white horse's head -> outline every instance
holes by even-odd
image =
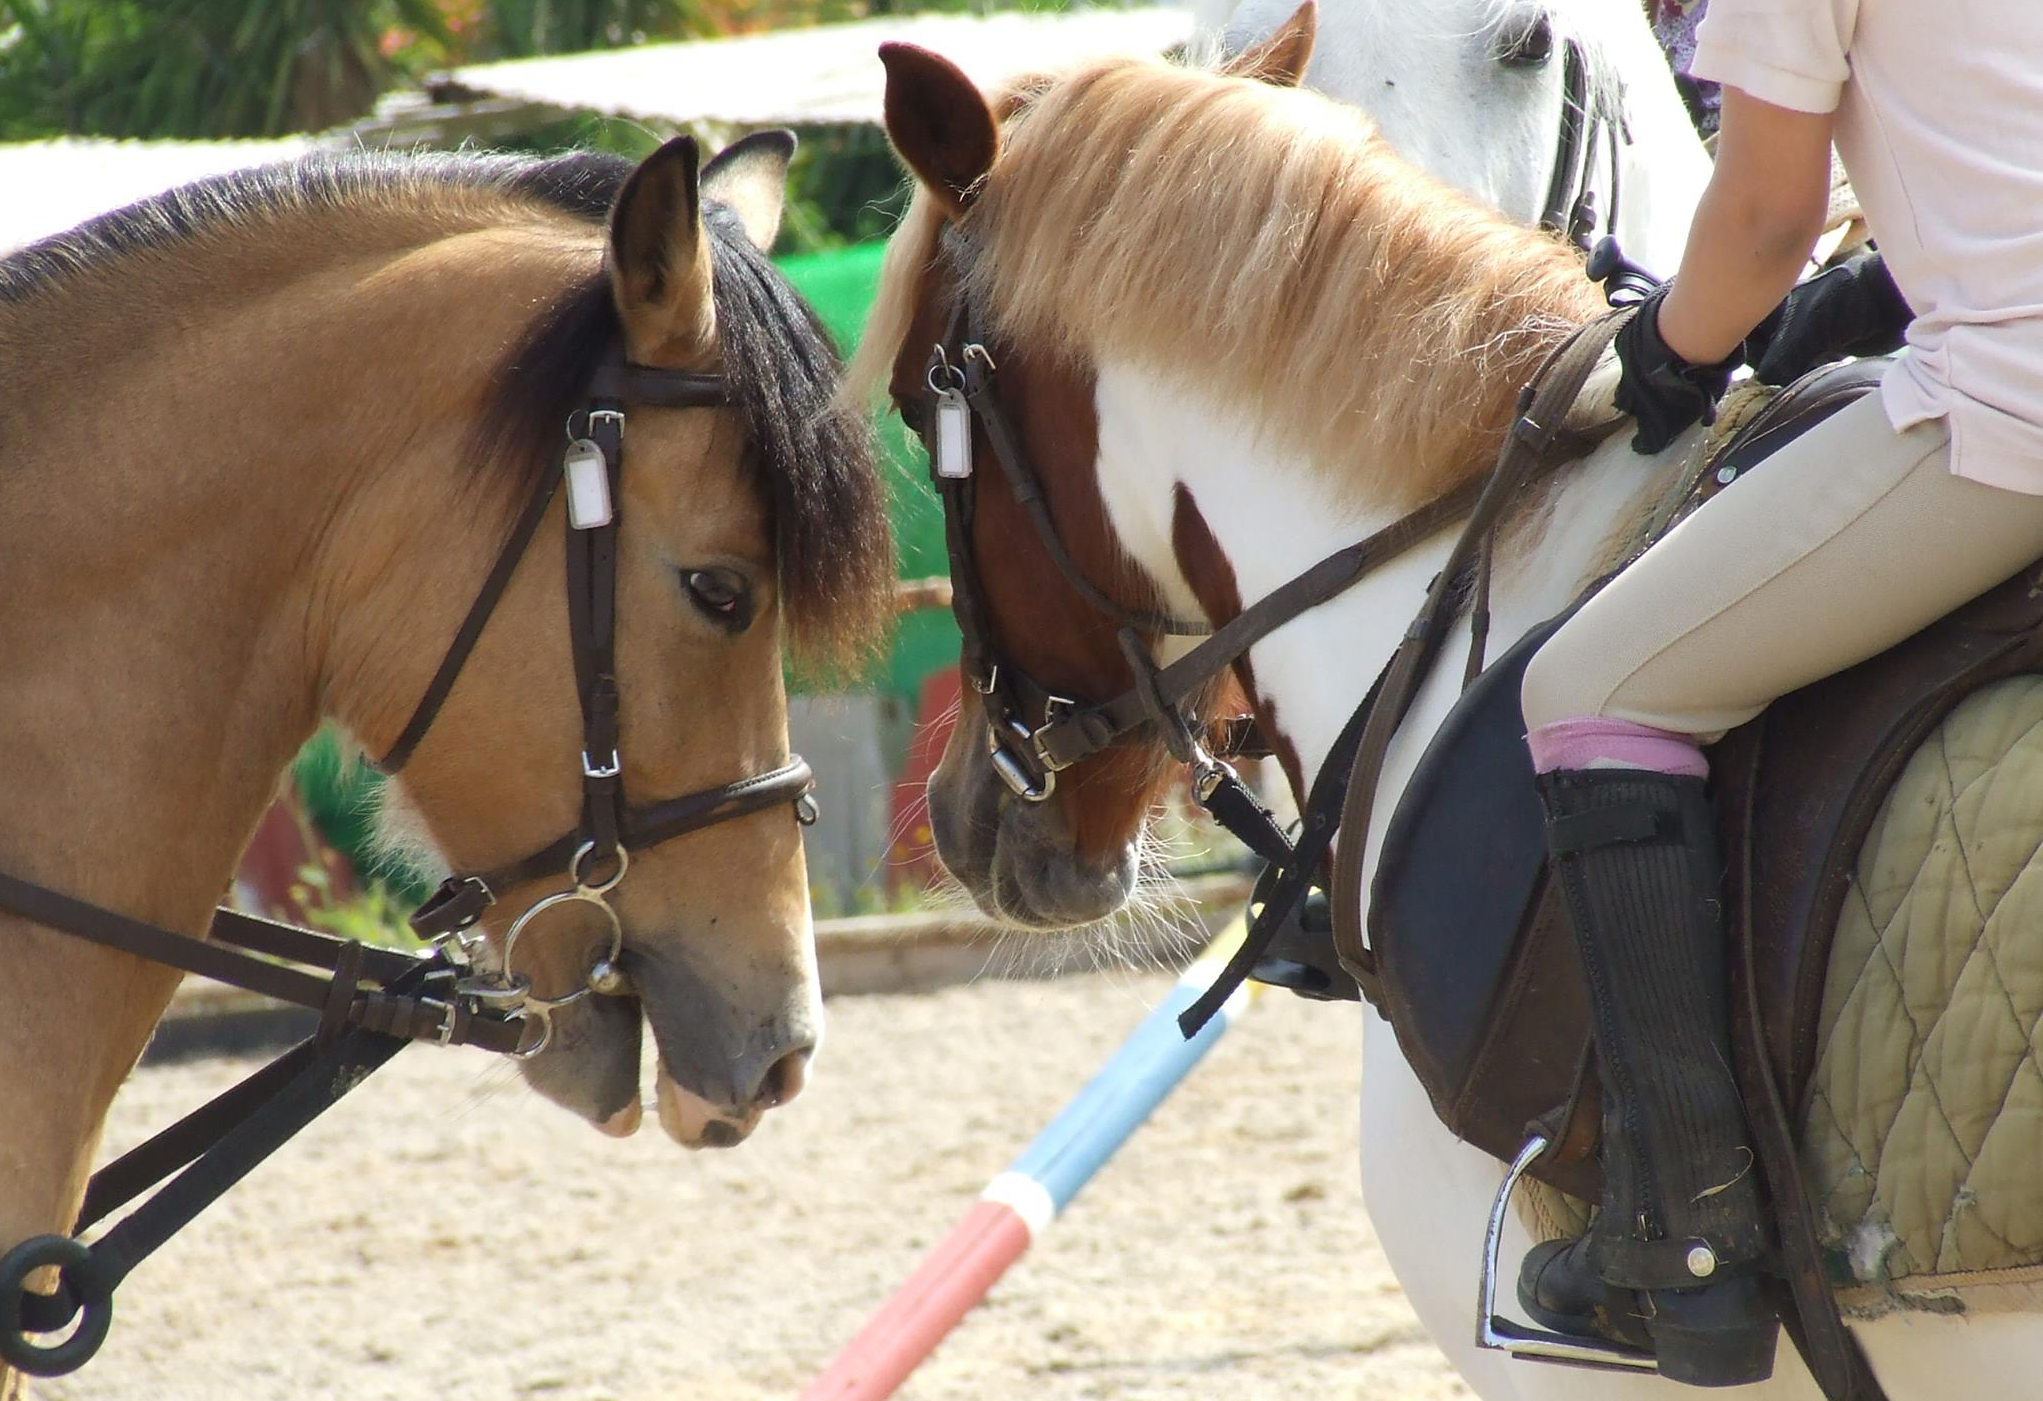
[[[1321,0],[1319,29],[1305,84],[1366,110],[1384,135],[1407,159],[1522,223],[1536,222],[1546,204],[1562,126],[1565,55],[1569,40],[1578,41],[1588,61],[1589,88],[1621,103],[1629,139],[1620,145],[1617,233],[1631,257],[1663,275],[1673,271],[1710,166],[1637,0]],[[1236,52],[1273,32],[1295,9],[1297,0],[1244,0],[1226,22],[1224,43]],[[1590,187],[1606,215],[1613,205],[1608,151],[1596,150]]]

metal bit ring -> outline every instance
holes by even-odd
[[[505,938],[502,957],[507,981],[520,977],[512,971],[517,942],[524,929],[537,917],[549,909],[572,902],[584,903],[601,910],[610,928],[606,949],[592,962],[592,969],[616,966],[622,952],[621,919],[603,895],[623,876],[621,871],[608,884],[598,887],[577,885],[574,889],[545,897],[525,910],[512,925]],[[526,980],[527,993],[523,1005],[543,1007],[551,1010],[569,1005],[590,994],[595,989],[588,983],[560,997],[542,997],[529,991],[530,983]]]

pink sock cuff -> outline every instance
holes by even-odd
[[[1633,768],[1680,776],[1708,777],[1708,761],[1690,736],[1597,715],[1562,720],[1535,728],[1525,737],[1537,772],[1602,768]]]

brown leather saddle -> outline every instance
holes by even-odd
[[[1443,1123],[1459,1137],[1509,1163],[1538,1123],[1557,1144],[1530,1173],[1586,1200],[1598,1196],[1597,1103],[1585,995],[1563,905],[1547,881],[1542,824],[1517,696],[1524,667],[1557,618],[1499,657],[1470,687],[1430,745],[1387,827],[1369,912],[1384,1012]],[[1829,1295],[1793,1144],[1813,1066],[1829,951],[1854,861],[1887,791],[1920,741],[1968,694],[2004,676],[2043,669],[2043,578],[2033,568],[1876,658],[1786,697],[1714,747],[1711,758],[1729,876],[1726,889],[1738,1065],[1781,1235],[1785,1268],[1805,1309]],[[1699,479],[1711,493],[1874,386],[1885,362],[1861,362],[1812,374],[1759,415]]]

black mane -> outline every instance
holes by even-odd
[[[835,661],[848,661],[884,624],[892,573],[890,539],[868,425],[836,404],[841,359],[814,314],[725,209],[705,202],[720,351],[748,429],[754,463],[771,493],[784,596],[796,641]],[[365,199],[465,188],[527,199],[601,227],[634,164],[604,153],[578,152],[544,159],[499,155],[321,155],[212,177],[113,211],[0,259],[0,303],[24,302],[140,252],[171,253],[211,229],[254,224],[290,212],[343,212]],[[597,361],[621,333],[606,276],[600,272],[563,289],[496,363],[472,454],[480,470],[512,473],[512,500],[522,500],[543,473],[558,470],[563,422],[581,402]]]

